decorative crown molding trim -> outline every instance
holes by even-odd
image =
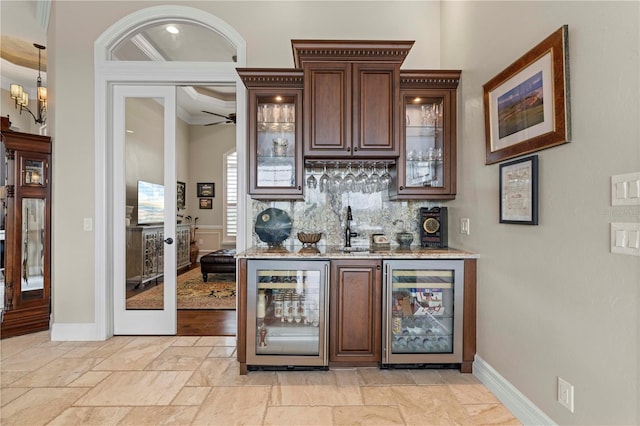
[[[270,69],[258,68],[254,69],[244,68],[238,68],[237,70],[238,74],[247,88],[271,87],[286,86],[290,88],[294,88],[297,87],[302,88],[304,84],[304,74],[302,70],[298,69]]]

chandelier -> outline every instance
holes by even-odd
[[[15,108],[20,108],[20,115],[24,109],[32,116],[37,124],[44,124],[46,120],[45,114],[47,107],[47,87],[42,86],[41,71],[41,51],[47,48],[42,45],[34,43],[34,47],[38,48],[38,66],[37,89],[37,115],[32,112],[28,107],[29,101],[29,95],[24,89],[22,85],[16,84],[10,84],[10,93],[11,97],[15,102]]]

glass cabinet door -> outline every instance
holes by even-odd
[[[270,93],[255,93],[254,102],[250,102],[254,108],[255,120],[254,136],[251,141],[252,172],[251,191],[252,195],[263,195],[269,198],[293,198],[302,196],[302,172],[301,124],[300,92],[283,92],[278,94]]]
[[[45,200],[33,198],[22,198],[21,224],[22,228],[21,257],[21,282],[20,287],[22,300],[28,300],[37,297],[42,297],[42,290],[44,289],[45,267],[45,235],[46,229]]]
[[[327,275],[325,266],[327,262],[301,262],[297,264],[278,262],[260,262],[252,261],[249,265],[247,316],[247,359],[250,364],[259,365],[322,365],[326,356],[325,350],[326,288]]]
[[[462,261],[453,261],[442,260],[417,262],[405,261],[389,261],[387,272],[386,342],[386,360],[391,363],[414,362],[460,362],[462,351],[462,323],[464,266]]]
[[[455,199],[455,108],[453,99],[450,91],[433,89],[427,90],[412,89],[402,91],[403,115],[404,125],[401,126],[401,146],[397,169],[397,186],[394,194],[390,193],[393,199]]]

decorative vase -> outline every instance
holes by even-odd
[[[192,265],[196,263],[198,258],[199,251],[199,247],[197,245],[195,241],[191,241],[190,244],[190,261]]]

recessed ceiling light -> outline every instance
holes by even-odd
[[[178,28],[173,25],[168,25],[166,28],[167,31],[172,34],[178,34],[179,32]]]

